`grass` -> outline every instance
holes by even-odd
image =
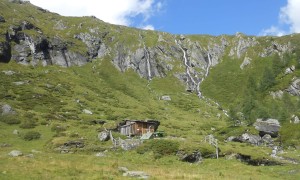
[[[1,64],[0,71],[11,70],[17,73],[11,76],[2,75],[1,88],[2,103],[10,104],[17,112],[20,117],[21,124],[6,125],[6,123],[0,121],[0,143],[10,144],[11,147],[0,147],[1,169],[0,178],[5,179],[17,179],[21,177],[31,179],[57,179],[61,178],[72,179],[83,179],[87,178],[94,179],[123,179],[122,174],[117,171],[117,166],[125,166],[132,170],[142,170],[150,174],[155,179],[190,179],[209,178],[213,179],[226,178],[230,179],[234,178],[239,179],[247,177],[252,171],[261,171],[253,179],[267,178],[271,179],[282,178],[281,173],[288,176],[295,166],[285,165],[281,167],[252,167],[235,160],[226,160],[222,158],[218,160],[205,159],[202,164],[194,165],[178,161],[177,157],[173,155],[155,159],[151,152],[140,155],[134,151],[126,152],[110,150],[111,142],[103,143],[98,141],[97,134],[100,129],[113,127],[124,118],[141,119],[155,118],[161,121],[159,129],[165,131],[169,137],[174,139],[180,143],[180,147],[188,152],[207,147],[203,142],[204,136],[213,133],[212,127],[219,131],[226,126],[228,120],[224,117],[218,118],[217,114],[222,112],[216,107],[207,105],[204,101],[200,100],[193,94],[185,93],[179,81],[171,76],[155,79],[147,86],[148,82],[131,71],[120,73],[106,60],[99,60],[80,68],[74,67],[66,69],[54,66],[40,67],[25,67],[12,62],[8,64]],[[271,149],[262,149],[240,144],[232,144],[220,143],[222,154],[242,152],[257,158],[258,150],[266,154]],[[73,149],[74,154],[60,154],[54,149],[69,141],[82,139],[85,145],[84,149]],[[25,155],[30,154],[33,149],[43,153],[34,153],[34,158],[20,157],[12,158],[7,155],[13,149],[21,150]],[[41,133],[40,139],[29,141],[22,140],[22,136],[31,130]],[[19,126],[28,118],[32,118],[36,118],[36,126],[30,129],[24,129]],[[108,123],[103,125],[93,125],[88,122],[94,119],[107,119]],[[109,149],[107,157],[102,158],[95,158],[94,153]],[[245,171],[241,174],[234,174],[226,167],[239,167]],[[159,100],[160,95],[171,95],[172,102]],[[12,82],[27,80],[29,84],[17,86]],[[62,131],[52,131],[53,126],[60,126],[64,127]],[[83,113],[83,109],[90,109],[94,114],[88,115]],[[20,131],[19,135],[11,134],[15,128]],[[24,173],[14,174],[16,169],[22,169]],[[300,176],[298,172],[289,176],[294,177]],[[274,169],[281,170],[280,173],[274,173]]]
[[[129,178],[122,177],[122,173],[118,172],[118,167],[122,166],[126,167],[130,170],[140,170],[150,174],[151,179],[250,179],[263,179],[295,179],[299,178],[299,167],[290,165],[266,167],[260,166],[248,166],[236,160],[214,159],[208,159],[199,164],[180,163],[174,156],[169,156],[153,161],[148,155],[139,155],[133,152],[119,153],[111,152],[107,153],[107,157],[96,158],[93,154],[89,155],[69,154],[57,154],[49,153],[45,154],[44,152],[34,154],[34,158],[21,157],[13,158],[8,158],[6,154],[4,154],[5,150],[1,149],[0,161],[3,166],[0,175],[1,179],[59,179],[131,179]],[[14,173],[17,168],[20,172],[18,174]],[[47,164],[43,163],[47,160]]]

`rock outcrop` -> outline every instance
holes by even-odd
[[[273,137],[277,137],[278,135],[279,130],[281,126],[280,125],[279,121],[275,119],[269,119],[265,120],[261,119],[257,119],[255,123],[254,122],[255,129],[257,129],[258,130],[261,137],[262,137],[266,134],[268,134]]]
[[[8,115],[15,114],[16,113],[10,105],[6,104],[2,105],[2,106],[0,110],[1,111],[1,115]]]
[[[180,160],[184,162],[195,163],[200,163],[202,160],[201,152],[197,150],[198,151],[195,151],[191,153],[187,153],[183,151],[178,151],[176,155],[178,156]]]
[[[239,142],[244,143],[248,143],[253,145],[257,145],[257,146],[261,144],[262,143],[261,139],[262,140],[260,136],[251,134],[249,133],[245,133],[241,135],[236,137],[234,136],[229,137],[228,136],[227,141]]]
[[[50,65],[58,65],[63,67],[80,66],[97,59],[109,59],[117,69],[123,72],[132,69],[142,77],[150,81],[156,77],[166,77],[172,70],[172,74],[185,84],[187,91],[197,93],[199,97],[202,97],[201,88],[200,86],[204,79],[209,75],[210,69],[220,63],[224,57],[236,58],[245,60],[240,67],[242,69],[249,65],[252,59],[258,56],[265,57],[270,56],[275,53],[281,55],[286,52],[291,52],[293,46],[289,43],[281,44],[274,40],[269,40],[264,43],[260,43],[260,37],[251,37],[238,33],[234,36],[200,36],[196,38],[192,36],[181,36],[160,32],[152,32],[119,26],[109,25],[91,16],[88,23],[83,21],[78,23],[71,21],[58,15],[46,22],[38,17],[32,17],[30,19],[13,22],[12,18],[0,16],[0,23],[6,24],[4,31],[6,34],[0,34],[0,61],[8,63],[11,59],[21,64],[34,66],[41,65],[45,66]],[[43,16],[50,12],[36,6],[36,10]],[[14,3],[24,3],[20,0],[9,0]],[[258,47],[265,50],[252,53]],[[50,31],[41,27],[52,27]]]
[[[248,57],[245,57],[243,62],[240,66],[240,70],[241,68],[242,70],[251,63],[252,59]]]
[[[287,92],[292,95],[296,96],[300,96],[300,79],[298,78],[292,82],[288,89],[286,89]]]
[[[60,38],[56,37],[48,37],[44,36],[40,29],[34,25],[26,21],[22,21],[18,26],[14,25],[9,28],[7,35],[7,42],[0,42],[0,59],[4,62],[8,62],[12,59],[21,64],[28,65],[36,65],[40,64],[44,65],[57,65],[65,67],[69,67],[75,65],[80,66],[85,64],[90,60],[80,53],[68,50],[69,45]],[[34,31],[40,35],[34,37],[24,32],[24,30],[29,30]],[[14,42],[14,46],[10,48],[10,42]],[[14,53],[12,55],[12,49]]]

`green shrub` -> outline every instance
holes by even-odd
[[[56,131],[54,132],[59,133],[65,131],[66,131],[66,127],[62,125],[58,124],[54,124],[53,126],[52,124],[51,131]]]
[[[209,144],[204,144],[206,145],[202,145],[199,149],[199,152],[200,150],[202,156],[205,157],[210,157],[212,155],[216,154],[216,148],[213,146]],[[220,152],[220,148],[218,151]]]
[[[24,134],[23,139],[27,141],[35,140],[40,138],[41,134],[39,132],[33,131],[28,131],[28,132]]]
[[[36,121],[35,119],[27,119],[25,120],[21,123],[20,128],[26,129],[30,129],[36,127],[37,126]]]
[[[299,128],[300,130],[300,124],[285,123],[281,128],[279,134],[280,132],[280,136],[279,141],[280,139],[285,147],[292,146],[299,146],[300,144],[299,140],[300,138],[300,133]]]
[[[154,154],[154,156],[156,159],[167,155],[173,155],[178,151],[179,147],[179,143],[175,141],[169,140],[160,140],[154,139],[156,140],[151,140],[147,141],[141,146],[136,149],[137,153],[142,154],[152,151]]]
[[[10,125],[16,124],[20,124],[21,121],[19,119],[16,115],[0,115],[0,121]]]
[[[44,120],[43,120],[39,123],[42,125],[48,125],[48,121]]]

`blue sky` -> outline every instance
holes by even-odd
[[[280,8],[287,4],[285,0],[206,0],[169,0],[164,3],[166,8],[164,11],[153,17],[149,21],[159,30],[166,31],[178,34],[211,34],[215,35],[226,34],[234,34],[237,32],[242,32],[246,34],[257,35],[264,29],[278,23],[278,19]]]
[[[49,10],[67,16],[74,16],[93,15],[104,21],[115,24],[119,24],[133,27],[163,31],[178,34],[209,34],[213,35],[230,34],[234,34],[240,32],[250,35],[281,35],[300,32],[300,8],[300,0],[83,0],[53,0],[49,1],[41,0],[30,0],[30,2]]]

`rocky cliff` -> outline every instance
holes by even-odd
[[[110,25],[99,20],[94,17],[85,17],[79,18],[67,17],[63,17],[38,7],[36,7],[27,2],[17,1],[11,1],[7,4],[1,3],[0,7],[3,11],[1,16],[0,61],[3,62],[15,61],[20,64],[37,66],[56,65],[67,67],[76,65],[81,66],[91,61],[100,60],[104,58],[110,59],[116,68],[123,72],[132,69],[142,77],[150,80],[156,77],[163,77],[169,75],[174,75],[186,84],[186,90],[195,92],[201,97],[200,84],[209,74],[210,69],[222,61],[225,57],[229,57],[233,59],[242,59],[241,70],[250,64],[252,59],[256,57],[267,57],[276,53],[280,55],[293,51],[293,45],[288,41],[283,41],[279,38],[253,37],[248,36],[238,33],[234,36],[227,36],[225,35],[216,37],[203,35],[195,36],[172,35],[167,33],[152,31],[147,31],[119,26]],[[26,16],[15,16],[9,12],[20,13],[24,7],[30,10],[27,12],[21,12]]]

